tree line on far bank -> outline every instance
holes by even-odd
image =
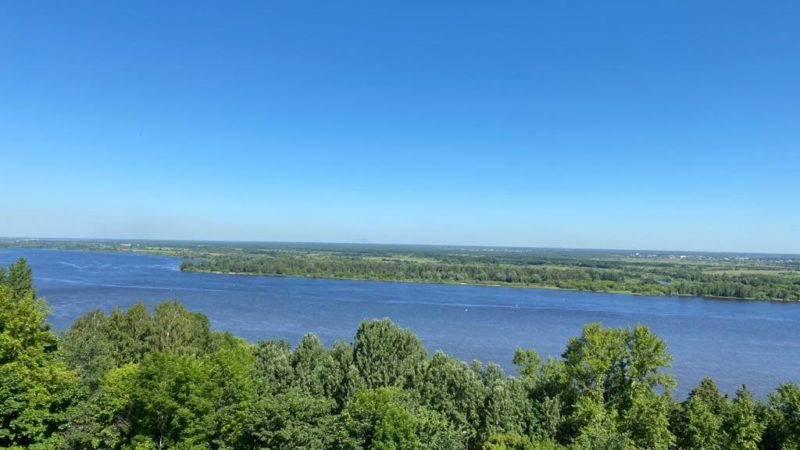
[[[681,402],[672,397],[675,380],[666,370],[671,360],[664,342],[643,326],[632,328],[605,328],[598,324],[586,324],[580,336],[570,339],[561,357],[544,360],[531,349],[518,349],[513,360],[519,375],[509,377],[497,364],[466,363],[439,352],[430,354],[415,335],[386,319],[362,321],[351,342],[340,341],[328,348],[310,333],[293,346],[283,340],[250,343],[230,334],[211,330],[207,316],[186,310],[178,301],[167,301],[149,309],[142,304],[107,314],[96,310],[81,317],[60,337],[46,324],[47,305],[35,293],[30,268],[21,260],[0,273],[0,448],[65,449],[276,449],[387,450],[466,449],[504,450],[579,449],[800,449],[800,388],[792,383],[781,385],[764,401],[757,401],[743,385],[733,397],[722,394],[711,379],[704,380]]]
[[[495,258],[428,253],[418,256],[389,254],[383,257],[371,254],[275,250],[250,254],[213,255],[185,260],[181,265],[182,271],[193,271],[330,278],[445,283],[488,284],[658,295],[676,295],[768,300],[800,300],[800,273],[793,266],[776,271],[774,267],[745,265],[745,270],[732,265],[727,272],[716,266],[712,268],[698,262],[637,262],[585,257],[537,257],[532,259],[521,256]]]

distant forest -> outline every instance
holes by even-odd
[[[180,270],[240,274],[437,283],[451,283],[529,287],[654,295],[695,296],[740,299],[800,301],[800,255],[765,255],[686,252],[682,253],[619,251],[430,246],[276,243],[171,242],[147,241],[88,241],[0,240],[0,246],[34,247],[155,253],[184,258]]]
[[[0,447],[16,449],[125,449],[422,450],[691,449],[784,450],[800,448],[800,386],[784,383],[763,401],[754,398],[744,385],[732,397],[719,392],[713,380],[705,379],[681,402],[671,396],[676,382],[667,370],[671,362],[665,343],[643,326],[632,328],[605,328],[598,324],[587,324],[580,335],[569,340],[561,357],[544,360],[532,349],[518,349],[513,359],[519,375],[507,376],[497,364],[466,363],[437,351],[431,355],[413,333],[385,319],[362,321],[351,342],[339,341],[329,348],[311,333],[294,346],[284,341],[247,342],[230,334],[211,330],[207,316],[187,311],[178,301],[168,301],[149,309],[142,304],[108,313],[93,311],[79,318],[62,336],[52,332],[46,323],[47,305],[34,291],[31,269],[21,260],[0,273]]]
[[[217,251],[200,258],[188,259],[181,264],[181,270],[246,274],[279,275],[330,278],[518,286],[656,295],[696,296],[747,299],[800,300],[800,258],[796,259],[685,255],[661,255],[649,257],[601,252],[494,251],[439,249],[363,249],[317,250],[289,249],[249,249]]]

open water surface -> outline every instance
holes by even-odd
[[[542,355],[560,356],[569,337],[579,334],[584,323],[597,322],[613,326],[645,324],[665,340],[674,359],[672,371],[678,379],[678,394],[681,398],[705,376],[713,377],[724,391],[733,393],[743,382],[761,398],[783,381],[800,382],[800,304],[687,298],[657,297],[532,289],[277,277],[243,276],[179,272],[177,258],[138,254],[32,249],[0,249],[0,265],[6,266],[23,256],[32,265],[38,294],[46,297],[52,309],[49,320],[56,329],[65,330],[77,317],[93,309],[127,308],[138,300],[149,305],[177,297],[190,309],[206,313],[215,329],[229,331],[253,341],[280,338],[296,343],[306,332],[316,333],[327,345],[338,339],[351,340],[361,319],[389,317],[402,326],[412,329],[430,350],[440,349],[465,360],[495,361],[515,375],[516,371],[510,362],[516,346],[535,348]]]

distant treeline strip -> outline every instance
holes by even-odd
[[[508,262],[492,262],[486,258],[436,258],[428,256],[419,260],[391,257],[365,257],[357,255],[324,254],[305,252],[276,251],[258,255],[222,255],[184,261],[180,266],[182,271],[193,271],[284,276],[445,283],[483,284],[550,288],[657,295],[697,296],[767,300],[800,300],[800,272],[763,271],[759,273],[710,273],[701,266],[681,263],[639,264],[622,261],[600,261],[577,259],[567,259],[538,261],[512,260]]]

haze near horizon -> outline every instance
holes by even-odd
[[[0,236],[346,242],[800,253],[800,120],[799,4],[792,2],[672,2],[658,5],[629,1],[593,5],[459,2],[382,4],[364,2],[290,3],[141,2],[134,5],[48,2],[4,4],[0,22],[0,161],[7,192],[0,200]]]

